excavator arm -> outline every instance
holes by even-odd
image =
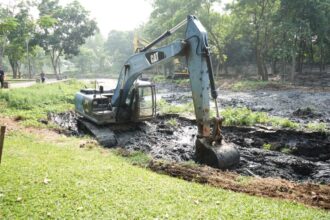
[[[186,19],[170,30],[167,31],[148,45],[138,53],[129,58],[125,65],[122,73],[120,76],[112,101],[112,105],[121,108],[125,103],[134,82],[144,70],[150,69],[154,66],[168,61],[174,57],[181,56],[186,57],[189,73],[191,90],[198,129],[198,133],[196,143],[196,157],[201,163],[205,163],[212,166],[220,168],[228,168],[239,164],[239,152],[235,147],[224,142],[222,139],[221,129],[222,119],[219,114],[217,103],[217,94],[215,86],[208,42],[207,32],[204,27],[196,17],[189,15]],[[186,24],[185,40],[179,40],[169,45],[156,49],[150,49],[155,45],[174,33],[177,29]],[[210,120],[210,94],[215,103],[216,111],[216,117]]]

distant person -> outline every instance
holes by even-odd
[[[4,88],[4,84],[5,74],[1,66],[0,67],[0,78],[1,88]]]
[[[41,82],[44,83],[45,81],[45,73],[42,71],[40,75],[41,79]]]

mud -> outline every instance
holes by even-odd
[[[275,116],[285,117],[297,122],[305,124],[312,122],[319,122],[326,123],[330,127],[330,92],[309,92],[296,90],[282,91],[259,91],[235,92],[228,90],[218,90],[218,101],[220,108],[233,107],[245,107],[250,109],[253,111],[259,111],[266,112],[270,115]],[[168,90],[167,93],[163,90],[162,98],[169,102],[176,104],[180,104],[190,102],[192,101],[191,94],[189,91],[185,92],[187,88],[183,87],[181,92],[170,92],[173,90]],[[180,87],[173,91],[180,91]]]
[[[84,132],[83,132],[78,129],[78,125],[77,120],[78,120],[78,116],[75,112],[71,111],[67,111],[69,112],[55,113],[51,113],[53,112],[48,113],[47,118],[47,120],[59,126],[60,130],[57,131],[61,133],[62,133],[69,136],[80,136],[84,135]],[[43,122],[43,123],[47,124],[44,122]]]
[[[236,144],[239,149],[241,156],[241,160],[238,166],[233,171],[243,175],[250,176],[280,178],[301,182],[330,183],[330,139],[329,135],[316,132],[312,133],[308,133],[289,130],[275,130],[259,127],[223,127],[223,135],[226,141]],[[195,121],[174,115],[168,115],[164,116],[159,116],[153,120],[137,124],[135,124],[133,128],[128,126],[122,127],[117,127],[114,131],[119,146],[132,151],[142,151],[148,153],[155,159],[178,162],[194,160],[194,146],[197,130],[196,131]],[[60,125],[67,134],[76,135],[81,133],[76,126],[76,122],[77,116],[71,112],[48,117],[54,122]],[[63,120],[59,120],[62,116]]]

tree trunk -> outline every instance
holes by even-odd
[[[303,70],[304,53],[305,49],[305,44],[302,39],[300,42],[300,48],[298,58],[297,68],[297,72],[300,74],[302,74]]]
[[[284,82],[286,77],[286,62],[284,56],[281,61],[281,76],[282,82]]]
[[[257,46],[256,51],[256,61],[258,74],[261,78],[263,81],[267,81],[268,79],[268,78],[265,73],[264,70],[264,66],[263,61],[260,55],[260,52]]]
[[[216,72],[216,76],[219,76],[221,73],[221,64],[219,61],[217,64]]]
[[[228,68],[228,66],[225,62],[224,64],[224,68],[223,66],[225,73],[225,75],[229,75]]]
[[[54,73],[57,79],[60,79],[58,71],[59,55],[60,53],[57,54],[55,50],[52,50],[50,54],[51,60],[52,65]]]
[[[272,75],[276,75],[277,73],[277,67],[276,69],[277,65],[277,62],[274,58],[271,63],[271,73]]]
[[[5,41],[4,41],[1,46],[0,51],[0,64],[2,67],[3,63],[3,59],[5,52]]]
[[[17,62],[12,59],[9,58],[9,63],[10,63],[13,74],[13,79],[17,79],[18,75],[18,67]]]
[[[294,82],[295,74],[296,70],[295,72],[296,68],[296,59],[295,52],[293,49],[291,52],[292,61],[291,68],[290,80],[293,84]]]
[[[268,73],[267,66],[264,60],[263,61],[264,76],[263,79],[265,81],[268,81]]]
[[[324,45],[325,44],[321,43],[320,50],[320,72],[325,71],[325,62],[326,64],[325,60],[326,58],[324,57],[326,57],[324,53],[325,52],[324,49]]]
[[[0,63],[1,67],[3,64],[3,53],[4,55],[3,50],[1,47],[0,52]]]

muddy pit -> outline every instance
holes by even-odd
[[[330,183],[330,136],[323,133],[307,133],[299,131],[285,130],[275,130],[263,127],[223,127],[223,135],[226,141],[236,144],[241,154],[241,160],[239,165],[233,170],[238,173],[247,176],[276,177],[301,182]],[[128,150],[141,151],[148,153],[155,159],[179,162],[194,160],[194,146],[197,130],[194,120],[184,118],[174,115],[167,115],[165,116],[159,116],[153,120],[114,130],[117,140],[119,146]],[[77,127],[77,117],[75,113],[71,112],[57,114],[50,114],[48,119],[64,128],[65,133],[69,135],[82,135],[83,133]]]
[[[329,92],[309,92],[297,90],[281,91],[259,91],[235,92],[228,90],[218,90],[219,95],[217,101],[220,108],[233,107],[245,107],[254,111],[266,112],[270,115],[275,116],[286,117],[293,121],[304,124],[307,124],[311,122],[319,122],[327,124],[330,128],[330,96]],[[180,87],[172,85],[172,87],[166,87],[158,89],[162,93],[161,97],[170,103],[177,104],[183,104],[192,101],[191,93],[187,87]]]

